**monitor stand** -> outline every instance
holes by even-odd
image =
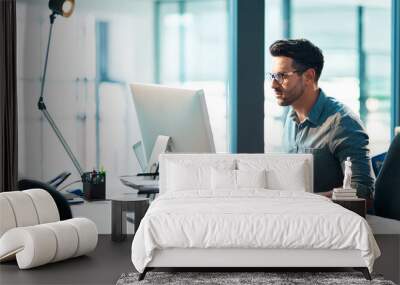
[[[160,154],[171,151],[171,138],[168,136],[159,135],[156,140],[146,169],[148,173],[153,173],[158,171],[158,167],[159,161],[158,162],[159,156]]]
[[[141,167],[143,172],[150,174],[148,177],[154,177],[150,175],[157,172],[158,172],[158,159],[160,154],[171,151],[171,144],[172,142],[170,137],[168,136],[159,135],[156,140],[148,162],[145,167],[144,159],[145,159],[141,142],[136,143],[133,147],[135,155]]]

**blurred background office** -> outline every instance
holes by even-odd
[[[337,1],[299,0],[266,0],[266,15],[265,19],[266,45],[268,46],[274,41],[281,38],[307,38],[322,49],[325,59],[325,65],[319,83],[320,87],[330,96],[337,98],[351,108],[355,113],[360,115],[370,137],[370,150],[375,154],[386,151],[390,139],[391,129],[391,94],[391,0],[373,1],[351,1],[341,0]],[[269,95],[271,91],[266,85],[265,108],[265,134],[266,148],[270,150],[279,149],[282,130],[282,116],[285,110],[276,106],[274,97]],[[270,69],[270,57],[266,56],[266,70]]]
[[[55,24],[49,60],[45,97],[48,109],[84,168],[88,170],[103,166],[111,177],[140,171],[131,146],[141,138],[128,83],[134,82],[163,84],[204,89],[217,152],[227,152],[231,150],[229,101],[231,93],[230,71],[232,67],[231,35],[234,28],[231,20],[232,0],[77,0],[74,14],[68,19],[59,17]],[[327,94],[341,100],[361,117],[370,136],[370,147],[373,154],[385,151],[390,144],[392,115],[391,84],[391,18],[392,0],[359,1],[337,0],[265,0],[265,72],[271,69],[268,47],[274,41],[281,38],[307,38],[324,50],[326,63],[319,83]],[[73,171],[74,181],[79,175],[48,124],[37,108],[49,26],[47,0],[17,0],[17,39],[19,139],[19,175],[47,180],[64,170]],[[284,109],[276,104],[267,81],[265,81],[264,122],[264,151],[280,151]],[[121,185],[117,178],[114,185]]]

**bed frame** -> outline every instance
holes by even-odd
[[[139,280],[143,280],[147,272],[156,268],[210,268],[211,271],[218,268],[230,268],[236,271],[245,271],[250,269],[281,268],[352,268],[362,272],[367,281],[372,279],[359,250],[304,249],[277,249],[221,248],[215,249],[209,248],[205,249],[185,248],[171,248],[169,249],[156,250],[152,259],[143,272],[139,276]],[[312,154],[286,154],[268,153],[266,154],[162,154],[160,157],[160,193],[165,192],[167,179],[166,162],[168,160],[195,159],[201,157],[230,160],[244,158],[265,159],[265,157],[272,161],[281,159],[292,160],[302,160],[306,162],[305,167],[308,180],[308,186],[306,191],[313,193],[313,158]]]
[[[147,272],[157,268],[208,268],[212,269],[221,268],[231,268],[240,271],[246,271],[246,269],[285,268],[328,268],[349,267],[362,272],[367,281],[372,279],[359,250],[338,250],[316,249],[238,249],[234,248],[220,249],[214,249],[172,248],[170,249],[156,250],[152,260],[145,269],[139,276],[139,280],[143,280]]]

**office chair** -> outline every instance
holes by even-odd
[[[376,180],[375,187],[375,193],[374,206],[376,215],[392,219],[400,220],[400,133],[392,141],[381,169]]]
[[[57,191],[55,187],[47,183],[36,180],[30,179],[22,179],[18,181],[17,189],[21,191],[23,190],[34,189],[42,189],[46,191],[51,195],[55,202],[60,216],[60,220],[65,220],[70,219],[72,218],[72,214],[70,206],[67,201],[59,191]]]

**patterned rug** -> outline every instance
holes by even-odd
[[[116,284],[118,285],[155,284],[159,285],[168,284],[176,285],[197,284],[230,285],[234,284],[241,285],[251,284],[284,285],[311,284],[345,285],[349,284],[388,285],[396,285],[391,281],[385,280],[380,276],[372,275],[373,281],[366,280],[360,272],[148,272],[144,280],[138,281],[139,273],[132,273],[122,274]]]

